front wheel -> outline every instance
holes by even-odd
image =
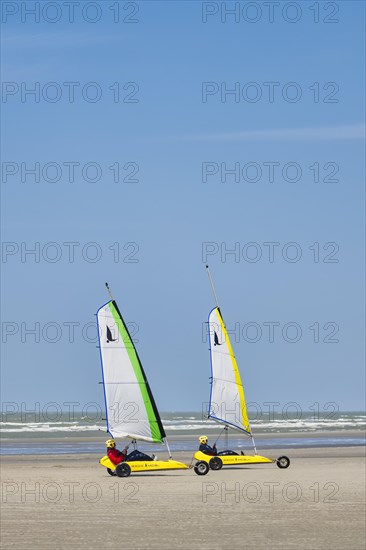
[[[114,470],[113,470],[109,468],[107,468],[107,471],[110,476],[115,476],[117,475]]]
[[[195,464],[194,469],[195,473],[198,475],[205,475],[208,473],[209,469],[209,465],[204,461],[199,461]]]
[[[288,468],[290,464],[290,460],[289,458],[285,456],[280,456],[276,461],[277,466],[282,469]]]
[[[131,474],[131,470],[130,466],[126,463],[121,463],[117,465],[116,470],[116,475],[119,477],[127,477]]]
[[[223,464],[222,460],[218,457],[217,456],[210,459],[209,465],[212,470],[219,470],[222,468]]]

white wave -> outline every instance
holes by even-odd
[[[12,428],[2,430],[3,433],[33,433],[48,432],[46,433],[55,432],[75,432],[94,431],[105,430],[104,426],[95,425],[87,426],[72,426],[64,427],[66,426],[53,427],[45,425],[34,427],[27,425],[17,429],[10,429]]]
[[[216,423],[214,424],[207,424],[203,426],[202,424],[189,424],[182,426],[169,426],[169,430],[173,431],[178,430],[182,431],[183,430],[196,430],[204,428],[205,430],[212,429],[217,429],[218,425]]]
[[[300,431],[322,431],[341,429],[362,429],[365,425],[366,416],[358,414],[354,416],[343,413],[337,418],[329,418],[323,417],[315,418],[310,415],[304,418],[280,418],[276,417],[272,420],[265,418],[254,419],[250,421],[254,431],[266,432],[281,431],[289,431],[293,432]],[[35,422],[0,422],[1,432],[11,434],[21,433],[82,432],[105,430],[105,423],[96,424],[99,419],[92,419],[88,422],[80,420],[66,420]],[[176,416],[162,420],[168,432],[184,431],[191,432],[197,430],[216,430],[220,429],[218,424],[197,414],[196,416]]]
[[[196,422],[197,423],[204,423],[208,421],[204,419],[189,418],[187,419],[188,418],[181,420],[166,420],[162,419],[162,423],[165,425],[185,425],[187,422],[187,420],[192,420]]]
[[[79,422],[74,421],[76,422],[0,422],[0,427],[3,426],[25,426],[23,425],[35,427],[40,426],[45,426],[45,425],[49,426],[54,425],[56,426],[65,425],[69,426],[74,425],[79,425]]]

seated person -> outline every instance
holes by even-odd
[[[208,437],[206,436],[200,436],[199,439],[200,444],[199,449],[202,453],[212,456],[228,456],[237,455],[239,454],[235,452],[230,450],[220,451],[222,452],[217,452],[216,446],[215,442],[212,447],[208,445]],[[242,451],[241,454],[245,454]]]
[[[208,437],[206,436],[201,436],[200,435],[199,440],[200,445],[198,450],[205,454],[212,456],[216,456],[217,454],[216,444],[214,443],[212,447],[208,445]]]
[[[121,462],[136,461],[150,461],[157,460],[157,457],[154,455],[151,457],[140,451],[135,450],[128,454],[127,453],[129,446],[127,446],[120,452],[116,447],[115,439],[110,439],[105,442],[107,449],[107,454],[113,464],[117,465]]]

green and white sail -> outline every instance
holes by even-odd
[[[152,442],[162,442],[166,436],[152,393],[140,360],[125,323],[115,301],[111,300],[100,308],[97,313],[97,319],[102,368],[106,410],[107,430],[113,438],[123,437]]]

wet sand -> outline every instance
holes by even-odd
[[[365,550],[365,447],[271,450],[267,456],[289,455],[292,461],[288,469],[282,470],[273,465],[224,468],[217,472],[211,471],[205,476],[198,476],[191,470],[155,473],[132,474],[129,478],[110,477],[105,469],[98,464],[96,456],[70,455],[1,457],[2,492],[1,505],[2,549],[72,550],[122,548],[169,550],[173,548],[211,550],[226,548],[246,549],[317,550]],[[176,453],[174,458],[189,463],[192,455],[188,453]]]

